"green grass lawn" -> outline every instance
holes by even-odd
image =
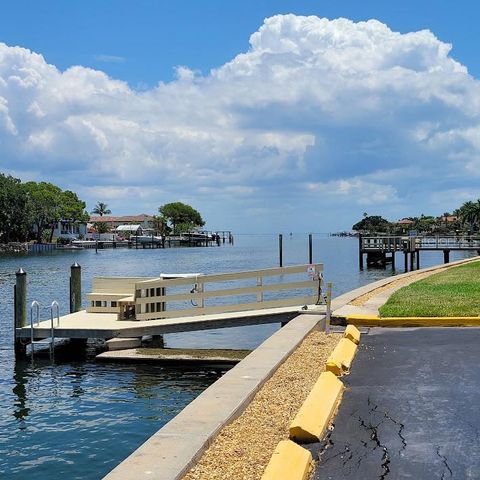
[[[415,316],[426,317],[443,316],[447,317],[462,316],[480,316],[480,261],[475,262],[451,268],[443,272],[438,273],[400,289],[391,296],[385,305],[380,308],[380,317],[404,317]]]

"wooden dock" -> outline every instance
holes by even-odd
[[[310,313],[325,314],[326,306],[309,305],[307,310],[303,310],[301,306],[297,306],[254,310],[241,312],[233,312],[196,316],[188,316],[169,319],[139,321],[133,320],[118,320],[116,314],[108,313],[89,313],[84,310],[60,317],[59,324],[54,326],[55,338],[75,338],[79,339],[96,338],[106,339],[113,338],[128,338],[212,329],[276,323],[286,323],[300,314]],[[44,320],[32,329],[35,338],[44,338],[49,336],[51,331],[50,320]],[[17,338],[30,339],[31,333],[30,325],[16,329]]]
[[[26,303],[26,271],[18,271],[15,289],[15,327],[16,351],[25,353],[28,339],[32,345],[40,341],[59,338],[83,339],[94,338],[110,339],[117,338],[135,338],[173,333],[273,323],[286,323],[301,313],[327,314],[331,295],[331,284],[325,285],[322,274],[323,264],[301,265],[268,269],[207,275],[198,274],[163,274],[157,278],[133,277],[98,277],[93,279],[92,292],[87,295],[87,309],[79,311],[81,303],[81,268],[77,263],[71,266],[71,314],[59,317],[57,301],[52,303],[51,314],[48,320],[38,318],[40,304],[32,302],[28,323]]]
[[[398,251],[404,254],[405,271],[413,270],[416,262],[416,269],[420,268],[420,251],[437,251],[443,253],[444,263],[450,263],[450,251],[473,251],[480,254],[480,236],[474,236],[457,235],[443,236],[431,236],[427,235],[411,236],[395,236],[381,235],[365,236],[359,235],[359,265],[360,269],[364,269],[364,255],[366,255],[367,266],[384,266],[390,262],[395,269],[395,255]]]

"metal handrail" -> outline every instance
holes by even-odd
[[[51,304],[50,308],[51,316],[51,332],[52,342],[54,339],[54,309],[56,308],[57,327],[58,327],[60,323],[59,310],[59,306],[58,302],[54,300]]]
[[[50,308],[50,318],[51,322],[50,329],[50,339],[47,339],[35,341],[34,332],[34,326],[40,326],[40,304],[36,301],[31,302],[30,317],[31,339],[31,345],[32,349],[31,353],[33,358],[35,344],[49,344],[50,355],[54,354],[55,328],[54,322],[55,314],[57,319],[57,328],[60,324],[59,305],[57,301],[53,301],[49,307],[45,307],[46,309]],[[36,322],[34,322],[34,311],[36,311]]]
[[[34,300],[31,304],[30,313],[30,321],[31,335],[31,339],[32,345],[34,340],[34,335],[33,331],[34,327],[33,314],[34,308],[36,308],[36,322],[37,326],[39,325],[40,321],[40,317],[39,313],[40,309],[40,306],[38,302]]]

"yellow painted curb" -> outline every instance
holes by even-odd
[[[332,372],[323,372],[317,381],[292,422],[289,429],[290,439],[303,443],[309,443],[318,441],[322,439],[328,427],[344,388],[342,383]]]
[[[355,315],[349,315],[346,319],[349,324],[368,327],[476,327],[480,326],[480,317],[395,317],[381,317],[373,315],[364,315],[359,314]]]
[[[339,376],[345,373],[349,370],[357,349],[357,345],[350,340],[346,338],[342,338],[328,359],[326,365],[326,371],[331,372],[336,375]]]
[[[312,465],[312,456],[310,452],[290,440],[282,440],[276,447],[262,477],[262,480],[304,480],[308,478]]]
[[[346,328],[344,333],[344,337],[350,340],[354,343],[358,345],[360,341],[360,337],[361,335],[359,330],[353,325],[349,324]]]

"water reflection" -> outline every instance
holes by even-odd
[[[13,414],[16,420],[21,422],[18,428],[22,429],[26,428],[24,420],[29,414],[30,410],[27,406],[27,401],[26,386],[28,377],[26,373],[25,365],[25,361],[17,361],[15,364],[13,380],[14,380],[14,386],[12,390],[16,398],[14,402],[14,409]]]
[[[59,478],[66,475],[70,478],[97,479],[103,476],[222,374],[224,370],[167,369],[153,365],[101,365],[88,360],[51,363],[49,359],[36,358],[33,363],[28,360],[15,362],[10,382],[10,395],[5,388],[7,379],[2,376],[0,387],[0,400],[4,406],[11,405],[11,415],[1,415],[0,420],[0,478],[22,479],[34,472],[36,479]]]

